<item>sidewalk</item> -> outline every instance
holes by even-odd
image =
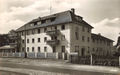
[[[120,69],[116,67],[111,67],[97,66],[84,65],[80,65],[76,64],[67,63],[67,61],[62,60],[58,60],[52,59],[54,60],[50,59],[29,59],[15,58],[0,58],[0,63],[1,61],[4,62],[14,63],[26,65],[40,66],[51,67],[63,69],[67,69],[81,71],[85,71],[96,72],[109,73],[118,74],[119,73],[120,75]]]

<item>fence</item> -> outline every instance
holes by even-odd
[[[22,53],[18,52],[20,53],[0,53],[0,57],[15,57],[22,58],[20,57],[25,58],[23,57],[27,56],[27,58],[43,58],[56,59],[67,59],[68,58],[68,54],[66,53],[42,53],[38,52],[38,53],[31,52],[24,54],[26,53]]]
[[[107,56],[92,56],[92,59],[91,56],[82,56],[74,55],[70,55],[70,62],[73,63],[80,64],[84,64],[91,65],[89,64],[96,65],[109,66],[119,66],[119,57]]]
[[[0,57],[15,57],[24,58],[25,57],[25,53],[0,53]]]

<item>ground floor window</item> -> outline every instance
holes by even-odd
[[[79,46],[75,46],[75,52],[78,52],[79,50]]]
[[[44,47],[44,52],[47,52],[47,47]]]
[[[85,48],[82,48],[81,51],[81,56],[85,56]]]
[[[34,47],[32,47],[32,52],[34,52]]]
[[[38,47],[38,52],[40,52],[40,47]]]
[[[56,47],[54,45],[53,47],[53,53],[57,52],[56,51]]]

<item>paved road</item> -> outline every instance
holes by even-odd
[[[27,74],[19,73],[15,72],[5,71],[1,71],[0,69],[0,75],[29,75]]]
[[[43,71],[52,72],[63,73],[71,75],[120,75],[118,74],[113,74],[105,73],[95,72],[81,71],[69,69],[65,69],[52,67],[50,66],[51,67],[47,66],[39,66],[25,65],[19,64],[7,62],[0,62],[0,66],[3,67],[15,68],[26,69],[30,69]]]

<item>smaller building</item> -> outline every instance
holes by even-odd
[[[0,53],[10,53],[15,52],[15,47],[9,46],[11,45],[7,45],[0,47]]]
[[[0,52],[17,52],[17,42],[18,38],[16,33],[15,30],[11,30],[8,34],[4,34],[0,35]]]
[[[91,36],[92,42],[91,42],[93,49],[92,48],[92,53],[96,55],[103,55],[101,56],[108,55],[112,55],[113,49],[113,43],[114,41],[105,37],[100,34],[93,34],[92,32]]]

